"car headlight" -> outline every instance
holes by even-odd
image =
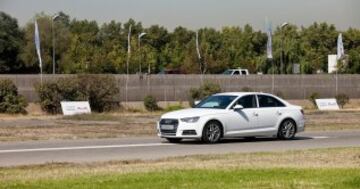
[[[179,119],[183,122],[190,123],[196,123],[199,119],[201,117],[188,117],[190,118],[185,118]]]

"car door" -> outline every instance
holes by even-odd
[[[281,102],[275,98],[271,96],[265,95],[257,95],[259,107],[258,112],[258,123],[257,128],[270,128],[275,127],[282,114],[282,112],[286,106]]]
[[[228,112],[226,118],[226,130],[231,134],[235,134],[238,132],[245,130],[250,130],[254,128],[257,124],[257,105],[256,96],[254,95],[248,95],[242,97],[238,99],[236,103],[234,103]],[[233,107],[238,104],[242,105],[244,109],[238,110],[234,110]]]

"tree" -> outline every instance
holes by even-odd
[[[303,50],[301,47],[301,37],[298,30],[297,26],[290,24],[287,25],[287,26],[283,28],[277,27],[277,28],[274,34],[274,61],[277,66],[279,71],[281,60],[281,54],[283,51],[283,70],[285,74],[291,74],[292,72],[293,64],[300,63],[300,60],[303,58],[304,54]]]
[[[302,28],[302,31],[300,32],[302,43],[302,47],[304,51],[304,55],[303,60],[306,65],[304,65],[305,73],[315,73],[319,70],[320,71],[327,72],[327,59],[329,54],[335,54],[336,52],[337,37],[338,33],[334,25],[329,25],[326,23],[319,23],[321,24],[315,23],[307,28]]]
[[[327,72],[327,59],[329,54],[336,54],[336,42],[339,32],[343,33],[346,58],[346,64],[342,64],[339,73],[360,73],[360,29],[350,28],[346,31],[338,31],[334,25],[323,23],[314,23],[308,27],[299,28],[295,25],[289,23],[285,28],[276,27],[273,36],[273,60],[269,61],[266,57],[266,48],[267,36],[265,32],[255,30],[248,24],[243,27],[225,27],[221,30],[210,28],[198,29],[201,55],[201,61],[198,57],[195,44],[195,32],[180,26],[170,32],[162,26],[154,25],[147,27],[143,27],[141,22],[130,19],[124,24],[113,20],[100,26],[96,21],[71,19],[64,12],[59,12],[57,19],[53,22],[56,46],[56,52],[55,56],[58,73],[107,73],[122,74],[126,73],[126,67],[129,25],[132,25],[131,45],[132,53],[130,59],[129,69],[130,73],[137,73],[141,64],[144,73],[150,63],[151,73],[158,73],[165,69],[179,71],[183,73],[194,74],[200,73],[199,64],[206,68],[206,74],[213,74],[220,73],[229,68],[246,68],[252,73],[260,72],[267,73],[279,73],[281,55],[283,55],[284,70],[286,74],[292,73],[292,65],[296,63],[300,64],[302,73],[309,74],[320,72]],[[38,58],[35,50],[34,39],[34,21],[29,22],[23,29],[19,29],[15,19],[4,13],[0,12],[0,73],[39,73]],[[38,22],[41,36],[41,49],[44,73],[52,73],[52,16],[41,13],[35,16]],[[138,37],[143,31],[148,34],[142,38],[141,48],[139,48]],[[276,69],[272,69],[274,64]]]
[[[99,29],[97,22],[95,21],[82,20],[80,21],[73,19],[70,24],[70,30],[71,34],[67,52],[66,51],[65,63],[61,66],[65,73],[101,73],[102,70],[98,70],[99,66],[104,63],[104,59],[102,58],[104,53],[101,49],[101,42],[98,37]]]
[[[18,73],[23,71],[24,67],[23,62],[20,60],[18,55],[23,47],[23,33],[18,26],[17,20],[4,12],[0,12],[0,73]]]
[[[347,60],[347,64],[344,70],[342,71],[345,73],[349,73],[353,74],[360,73],[360,30],[358,29],[349,28],[344,34],[344,47],[347,51],[348,52],[344,52],[348,55]]]
[[[159,66],[160,67],[164,69],[180,69],[184,66],[185,60],[187,56],[187,50],[190,43],[193,39],[195,35],[195,33],[186,29],[187,28],[180,27],[176,27],[178,28],[175,28],[173,33],[170,34],[170,41],[166,44],[162,50],[160,58],[160,62],[161,62]],[[190,71],[186,70],[183,70],[184,73],[188,73]]]

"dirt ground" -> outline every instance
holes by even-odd
[[[26,115],[10,115],[0,114],[0,142],[9,141],[47,140],[56,139],[111,138],[135,136],[147,136],[156,134],[155,126],[160,117],[163,112],[159,112],[151,113],[144,110],[141,102],[133,102],[125,105],[131,111],[123,111],[111,113],[85,115],[66,117],[60,115],[54,116],[45,114],[37,104],[30,104],[27,109],[29,113]],[[344,110],[326,112],[314,110],[312,104],[306,100],[290,100],[291,103],[304,107],[306,116],[307,124],[306,130],[311,131],[355,130],[360,129],[360,100],[353,100],[346,106]],[[187,108],[187,103],[171,102],[160,102],[159,105],[165,108],[170,105],[180,105]]]
[[[11,141],[45,140],[60,139],[73,139],[96,138],[114,138],[134,136],[154,136],[156,133],[156,121],[158,121],[162,112],[156,113],[120,113],[98,114],[73,116],[69,117],[57,116],[0,116],[0,142]],[[311,131],[325,131],[348,130],[356,130],[360,129],[360,111],[356,110],[348,110],[325,112],[310,110],[304,112],[307,119],[306,130]]]

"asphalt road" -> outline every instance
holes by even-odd
[[[252,140],[238,139],[233,139],[225,140],[219,144],[209,145],[203,144],[197,141],[185,141],[180,144],[171,144],[156,137],[138,138],[107,139],[85,140],[51,141],[17,142],[0,143],[0,167],[23,165],[40,164],[54,162],[90,162],[116,160],[132,160],[136,159],[143,160],[164,158],[178,156],[201,154],[213,154],[251,152],[264,152],[322,148],[345,147],[360,147],[360,131],[346,132],[308,132],[299,134],[295,140],[289,141],[281,141],[269,138],[264,138]]]

